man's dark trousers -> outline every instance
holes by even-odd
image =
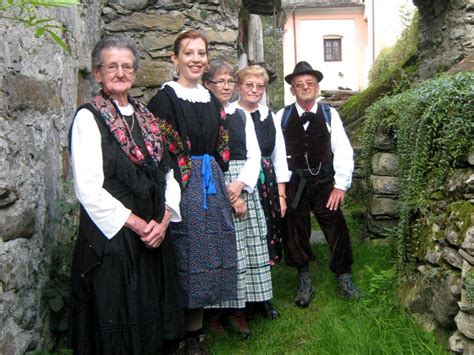
[[[333,176],[312,176],[306,177],[307,182],[296,209],[290,208],[299,185],[301,177],[293,172],[291,179],[287,184],[286,190],[288,210],[284,222],[285,231],[283,240],[284,244],[285,261],[290,266],[296,267],[301,271],[307,269],[309,262],[314,258],[310,243],[311,231],[311,211],[315,216],[317,220],[329,246],[331,254],[330,263],[330,269],[338,276],[345,273],[351,273],[351,268],[353,261],[351,241],[347,225],[340,207],[334,211],[329,210],[326,205],[334,184]]]

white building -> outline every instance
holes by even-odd
[[[296,63],[302,60],[309,62],[315,69],[319,70],[324,74],[324,78],[320,85],[322,90],[333,90],[342,89],[361,90],[367,87],[369,70],[381,49],[392,46],[396,42],[406,25],[405,21],[409,13],[415,11],[411,0],[308,0],[304,1],[290,0],[282,0],[282,9],[285,21],[283,37],[283,58],[285,75],[291,73]],[[285,84],[285,104],[291,103],[293,99],[289,91],[289,86]]]

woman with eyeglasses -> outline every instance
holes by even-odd
[[[267,242],[269,255],[268,264],[273,265],[281,260],[282,242],[280,231],[281,218],[285,215],[286,207],[285,183],[289,180],[291,174],[288,169],[284,140],[280,126],[274,124],[274,117],[268,106],[260,104],[262,98],[269,79],[265,69],[257,65],[251,65],[237,72],[237,83],[236,90],[239,96],[236,107],[242,109],[246,114],[247,118],[253,121],[261,153],[261,170],[257,185],[262,206],[265,214],[267,226]],[[278,317],[278,313],[269,301],[247,305],[250,311],[260,311],[269,318],[273,319]]]
[[[229,196],[234,208],[234,222],[236,230],[237,248],[237,275],[238,299],[234,301],[222,302],[208,308],[218,308],[210,311],[209,323],[212,329],[223,330],[222,320],[240,335],[241,339],[248,339],[251,334],[243,311],[247,302],[263,302],[271,300],[272,294],[271,274],[268,259],[268,251],[266,237],[267,232],[264,212],[260,203],[259,195],[256,185],[260,170],[260,160],[261,156],[253,121],[247,118],[244,112],[229,103],[236,83],[234,70],[230,64],[222,60],[217,60],[212,62],[208,71],[203,78],[204,85],[213,92],[225,108],[229,127],[230,145],[230,156],[229,169],[225,174]],[[221,310],[227,308],[227,313]]]
[[[168,228],[170,221],[180,221],[180,190],[170,165],[170,160],[155,119],[145,106],[129,95],[139,63],[140,55],[133,41],[122,34],[103,37],[95,46],[92,53],[92,72],[96,81],[101,85],[100,93],[78,109],[71,127],[71,150],[75,192],[81,206],[79,232],[74,253],[72,269],[72,347],[75,354],[156,354],[162,352],[162,341],[180,338],[185,333],[177,271],[176,259]]]
[[[167,148],[174,163],[175,170],[179,176],[183,194],[181,202],[182,222],[171,224],[178,260],[179,276],[185,311],[185,319],[187,334],[184,342],[186,351],[191,354],[206,354],[205,337],[203,330],[203,307],[237,299],[237,261],[235,231],[232,219],[232,207],[228,196],[223,172],[228,168],[229,153],[226,114],[217,98],[199,83],[208,66],[208,41],[202,32],[193,30],[180,34],[174,42],[172,61],[177,67],[179,73],[178,80],[166,82],[149,104],[149,109],[159,117],[159,123],[165,136]]]

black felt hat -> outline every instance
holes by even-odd
[[[315,70],[314,71],[310,64],[305,61],[301,61],[296,64],[296,65],[293,72],[285,77],[285,81],[289,84],[291,85],[291,82],[294,77],[300,75],[308,74],[313,75],[317,78],[319,84],[323,78],[323,74],[319,71]]]

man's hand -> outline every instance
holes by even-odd
[[[326,207],[332,211],[334,211],[338,209],[339,205],[343,205],[344,203],[345,195],[345,191],[334,187],[329,197]]]

